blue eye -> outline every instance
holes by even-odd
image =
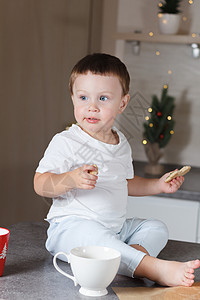
[[[104,96],[100,96],[100,100],[103,101],[109,100],[108,99],[108,97]]]
[[[80,96],[81,100],[85,101],[85,100],[89,99],[85,96],[81,96],[81,98]]]

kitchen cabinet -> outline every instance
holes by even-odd
[[[189,200],[165,197],[154,196],[136,197],[129,196],[128,199],[127,214],[127,218],[136,217],[145,218],[154,218],[158,219],[162,221],[167,225],[169,232],[169,239],[182,241],[193,242],[200,242],[200,226],[199,213],[200,201],[195,201]]]

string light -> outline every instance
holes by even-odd
[[[158,18],[162,18],[163,13],[162,15],[162,13],[158,13]]]
[[[143,145],[147,145],[148,141],[147,139],[143,139],[142,142]],[[160,51],[155,49],[155,53],[158,57],[160,55]],[[169,121],[173,120],[172,119],[172,115],[171,117],[170,115],[165,118]],[[154,127],[154,125],[151,121],[148,125],[150,128]],[[151,30],[149,33],[150,38],[154,36],[154,34]],[[170,76],[172,74],[172,70],[168,69],[167,72]],[[150,112],[151,114],[153,110],[150,106],[148,109],[149,114]],[[164,84],[163,87],[164,89],[168,89],[168,85],[166,84]],[[148,121],[150,120],[150,118],[149,116],[145,116],[145,120]],[[182,20],[185,21],[187,21],[187,17],[185,16],[183,16]],[[165,137],[164,136],[163,134],[160,134],[160,138],[161,140]],[[172,135],[174,134],[174,130],[170,130],[169,134],[170,133]],[[160,18],[162,17],[162,13],[159,13],[158,16]],[[192,37],[196,37],[196,34],[194,33],[192,33]],[[162,20],[163,23],[167,23],[167,20],[163,19],[165,20]],[[188,1],[190,2],[188,3],[193,4],[193,1],[191,0]],[[162,7],[162,3],[159,3],[158,6],[161,7]]]
[[[194,37],[196,37],[196,33],[192,33],[192,37],[196,38]]]
[[[145,139],[141,142],[145,145],[147,144],[147,140]]]
[[[187,17],[185,16],[184,15],[182,19],[185,23],[187,21]]]
[[[188,2],[189,4],[193,4],[193,0],[189,0]]]

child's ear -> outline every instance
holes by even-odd
[[[74,96],[75,95],[71,94],[71,99],[74,104]]]
[[[118,113],[121,114],[123,112],[127,105],[129,101],[130,97],[130,95],[128,94],[122,97]]]

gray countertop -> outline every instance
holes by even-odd
[[[119,299],[113,291],[111,287],[124,287],[153,286],[154,282],[128,278],[123,276],[117,275],[112,283],[108,288],[109,294],[103,297],[89,297],[83,296],[78,292],[79,286],[75,287],[72,281],[63,276],[54,269],[52,262],[52,257],[45,249],[44,245],[46,238],[46,231],[48,226],[45,222],[37,223],[19,223],[10,227],[11,233],[4,273],[2,277],[0,277],[0,299],[13,300],[45,300],[50,300],[54,299],[59,300],[75,300],[79,299],[86,300],[96,300],[100,299],[109,300],[114,300]],[[200,249],[200,244],[189,243],[176,241],[169,241],[164,250],[160,253],[159,257],[164,259],[184,261],[194,259],[199,257]],[[61,267],[66,271],[70,271],[70,267],[67,263],[61,262]],[[196,269],[196,281],[200,281],[200,271]]]
[[[200,168],[194,167],[192,167],[190,172],[185,176],[185,180],[183,184],[179,190],[176,193],[172,194],[160,194],[159,196],[174,198],[181,199],[197,201],[200,201]],[[153,176],[146,174],[145,173],[144,169],[146,164],[145,162],[135,161],[134,160],[134,165],[135,175],[147,178],[155,178],[155,176]],[[183,166],[177,165],[167,164],[163,164],[164,168],[164,173],[172,171],[176,169],[177,168],[179,169]]]

